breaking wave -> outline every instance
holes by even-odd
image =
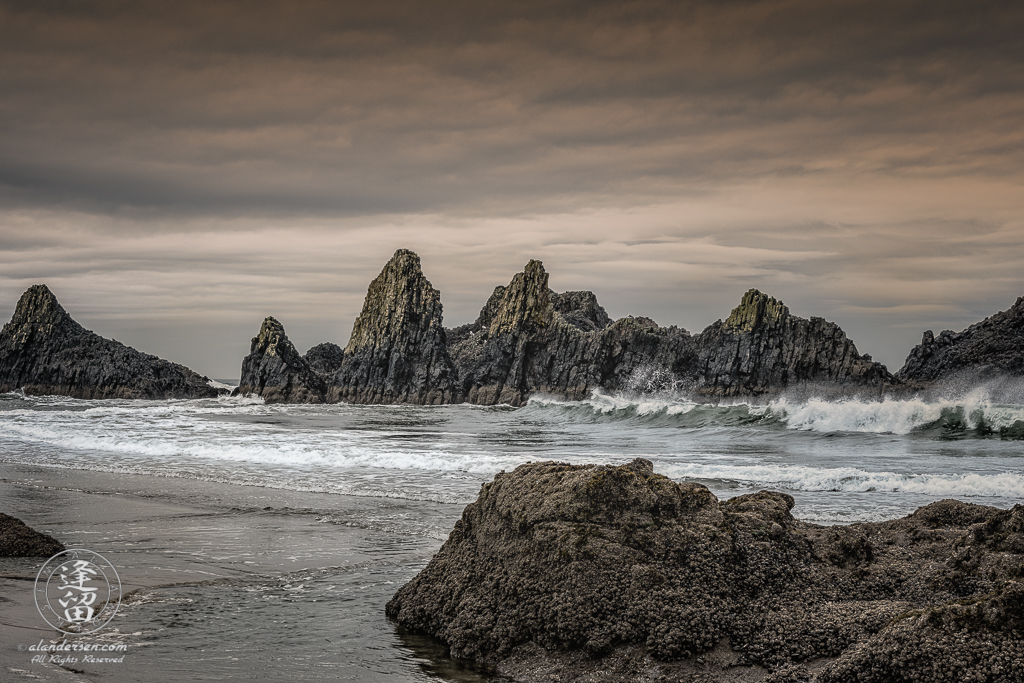
[[[994,435],[1010,438],[1024,438],[1024,405],[996,403],[982,388],[957,399],[889,398],[874,401],[859,399],[829,400],[820,399],[792,400],[783,397],[762,404],[743,402],[710,404],[677,397],[631,397],[595,392],[590,398],[580,401],[565,401],[543,396],[531,398],[526,410],[554,411],[567,420],[600,422],[626,420],[660,426],[696,429],[714,427],[758,426],[827,433],[846,432],[906,435],[916,433],[946,436],[955,435],[989,436]]]
[[[824,468],[794,465],[735,465],[687,463],[683,464],[666,464],[663,473],[675,479],[737,482],[749,487],[808,492],[892,492],[922,494],[938,498],[953,497],[979,497],[1024,498],[1024,475],[1006,472],[996,473],[900,473],[888,471],[867,471],[854,467]]]
[[[679,395],[632,396],[597,393],[579,402],[536,396],[525,407],[435,406],[269,405],[258,399],[228,398],[170,401],[96,401],[0,394],[0,463],[190,479],[302,491],[452,503],[470,503],[484,481],[530,460],[556,460],[574,463],[622,463],[639,456],[653,461],[658,472],[677,480],[697,480],[723,498],[762,488],[800,492],[801,503],[819,519],[869,519],[882,513],[904,513],[935,498],[956,497],[1003,505],[1024,498],[1024,463],[1017,443],[976,438],[958,443],[947,442],[964,436],[1024,438],[1024,404],[996,402],[981,389],[954,399],[902,398],[832,400],[784,397],[764,402],[709,403]]]

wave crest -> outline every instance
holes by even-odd
[[[957,399],[891,398],[868,400],[857,398],[834,400],[812,398],[798,401],[782,397],[763,404],[743,402],[710,404],[673,396],[629,396],[595,391],[587,400],[565,401],[546,396],[536,396],[530,399],[526,409],[544,412],[557,412],[563,419],[598,422],[628,420],[685,428],[728,427],[751,425],[828,433],[847,432],[906,435],[914,433],[935,434],[968,434],[978,436],[998,435],[1009,438],[1024,438],[1024,405],[995,403],[984,389],[979,389]]]

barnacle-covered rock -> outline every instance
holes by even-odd
[[[981,680],[1019,681],[1022,654],[1020,579],[1024,577],[1022,506],[1007,510],[943,500],[896,521],[824,527],[793,518],[794,498],[766,490],[720,502],[708,489],[696,483],[678,483],[655,473],[649,460],[637,459],[625,465],[573,465],[555,462],[530,463],[496,477],[465,510],[446,543],[423,571],[397,592],[386,613],[404,627],[443,639],[455,656],[487,663],[520,680],[604,681],[649,680],[730,681],[944,681],[945,671],[982,671]],[[984,650],[990,641],[1000,644],[996,654]],[[929,654],[932,642],[943,646]]]

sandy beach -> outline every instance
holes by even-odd
[[[82,653],[62,653],[65,660],[39,662],[29,646],[63,641],[42,620],[33,601],[33,581],[44,559],[22,558],[0,560],[0,642],[0,667],[4,680],[48,681],[313,680],[410,681],[431,679],[484,680],[474,673],[451,665],[436,642],[402,634],[384,616],[383,605],[396,589],[422,568],[441,543],[426,533],[409,533],[402,521],[414,514],[426,530],[432,520],[454,522],[462,506],[286,491],[182,479],[80,471],[3,463],[0,467],[0,496],[8,512],[72,547],[89,548],[109,559],[120,575],[124,597],[116,618],[97,634],[67,641],[126,645],[121,662],[88,662]]]

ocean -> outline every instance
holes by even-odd
[[[269,405],[253,398],[153,401],[94,401],[9,394],[0,396],[0,478],[6,511],[74,546],[89,548],[109,558],[132,591],[103,636],[130,645],[125,664],[88,669],[110,680],[130,680],[144,668],[146,680],[484,680],[488,675],[447,659],[443,645],[402,631],[384,617],[384,602],[427,563],[465,507],[494,474],[534,460],[619,464],[642,456],[672,480],[701,482],[721,499],[769,488],[793,495],[795,517],[822,525],[903,517],[922,505],[948,497],[1007,509],[1024,500],[1024,407],[981,386],[951,397],[824,400],[808,397],[711,404],[676,395],[625,396],[596,393],[582,402],[536,396],[524,407],[441,406]],[[28,576],[36,560],[3,560],[0,571]],[[0,584],[0,596],[31,601],[13,584]]]

